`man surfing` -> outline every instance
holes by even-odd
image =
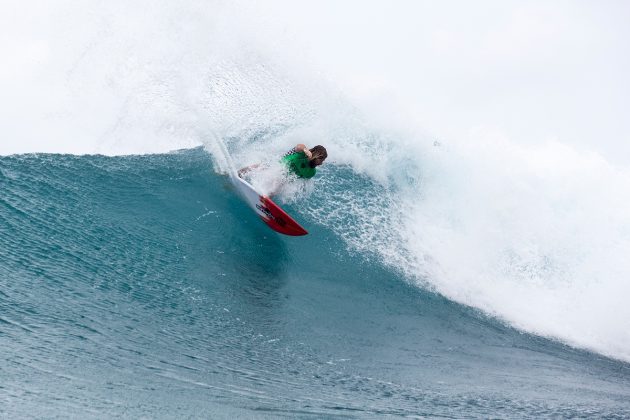
[[[316,167],[322,165],[327,157],[327,152],[324,146],[318,145],[309,150],[304,144],[299,144],[283,155],[281,161],[287,168],[289,172],[300,178],[308,179],[314,176],[316,172]],[[253,169],[260,167],[261,164],[255,164],[250,166],[243,168],[238,171],[238,175],[242,178],[242,176]]]

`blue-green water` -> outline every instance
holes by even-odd
[[[50,155],[19,155],[0,158],[0,417],[152,418],[313,417],[373,417],[379,415],[463,418],[630,417],[630,365],[524,333],[407,282],[399,273],[358,252],[351,252],[333,232],[290,203],[285,207],[311,231],[303,238],[282,237],[267,229],[235,194],[224,177],[215,173],[210,156],[200,148],[170,154],[126,157]],[[330,165],[325,176],[334,181],[344,170]]]

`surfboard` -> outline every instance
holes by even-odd
[[[232,183],[239,192],[246,202],[270,228],[279,233],[292,236],[302,236],[308,233],[304,228],[268,197],[257,192],[254,187],[235,173],[231,173],[230,176]]]
[[[231,182],[247,204],[251,208],[256,212],[263,222],[267,224],[270,228],[279,233],[292,236],[302,236],[308,233],[304,228],[268,197],[260,193],[249,183],[244,179],[239,176],[226,145],[218,138],[216,144],[219,148],[220,153],[223,157]]]

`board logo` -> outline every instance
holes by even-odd
[[[265,207],[260,204],[256,204],[256,208],[268,217],[274,219],[274,217],[270,211]]]
[[[286,222],[283,218],[274,216],[268,208],[262,205],[257,203],[256,208],[260,211],[267,217],[272,220],[274,220],[277,224],[281,226],[285,226]]]

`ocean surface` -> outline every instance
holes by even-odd
[[[302,238],[280,236],[268,229],[236,195],[212,154],[202,147],[163,154],[106,157],[98,155],[28,154],[0,156],[0,418],[370,418],[379,416],[445,418],[630,418],[630,366],[623,351],[588,351],[589,344],[551,334],[538,334],[483,305],[457,303],[426,273],[414,278],[400,263],[405,247],[392,229],[369,230],[366,226],[402,223],[393,213],[369,213],[380,201],[359,201],[347,197],[378,197],[397,194],[346,164],[324,164],[311,189],[278,197],[281,205],[311,232]]]

